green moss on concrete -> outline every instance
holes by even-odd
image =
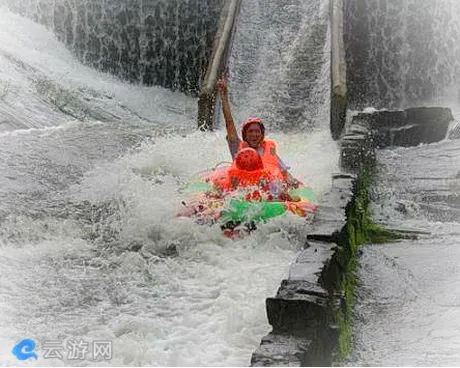
[[[386,243],[395,241],[403,238],[403,236],[393,231],[387,229],[377,224],[373,223],[369,223],[366,229],[367,237],[367,243],[377,244],[380,243]]]
[[[356,280],[353,272],[356,266],[354,257],[351,257],[349,261],[346,265],[348,271],[345,273],[341,283],[341,287],[343,291],[343,302],[341,306],[337,311],[335,317],[337,325],[339,329],[338,344],[336,351],[333,357],[334,361],[343,361],[351,353],[353,345],[352,332],[350,320],[349,320],[352,313],[352,309],[356,284]]]
[[[356,282],[355,271],[357,263],[357,253],[359,246],[364,244],[388,242],[401,238],[401,236],[395,232],[386,229],[381,226],[371,222],[369,189],[376,174],[376,169],[362,171],[355,182],[353,199],[348,205],[346,209],[347,222],[336,240],[341,249],[336,254],[335,264],[339,266],[340,271],[335,274],[339,277],[336,281],[336,290],[340,290],[343,296],[341,307],[336,310],[335,317],[335,321],[339,330],[338,343],[333,359],[337,362],[343,361],[351,353],[353,346],[353,341],[351,325],[352,310],[354,303],[354,298],[356,286]]]

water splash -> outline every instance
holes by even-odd
[[[328,18],[328,1],[323,0],[307,1],[265,1],[253,0],[243,2],[229,64],[231,101],[234,105],[234,114],[238,121],[243,121],[250,116],[261,116],[270,129],[297,130],[304,130],[324,129],[329,118],[330,85],[329,80],[329,58],[330,52]]]
[[[382,0],[374,0],[358,1],[354,0],[346,2],[345,19],[345,40],[347,52],[347,72],[350,109],[361,109],[368,106],[379,108],[404,108],[424,103],[429,104],[432,100],[450,96],[455,98],[457,105],[460,99],[458,86],[460,71],[460,3],[455,0],[404,0],[396,2],[390,2]]]

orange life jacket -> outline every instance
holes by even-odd
[[[227,191],[230,190],[231,186],[230,178],[228,174],[229,167],[225,167],[214,170],[207,178],[206,181],[211,182],[214,186],[223,191]]]
[[[271,174],[269,170],[265,169],[261,169],[252,171],[248,171],[239,169],[233,164],[228,171],[229,180],[230,180],[231,189],[236,189],[237,187],[258,186],[263,187],[267,185],[271,178]]]
[[[287,173],[280,170],[278,157],[276,153],[276,145],[275,141],[268,139],[264,139],[260,144],[264,149],[264,153],[261,157],[264,165],[264,169],[249,171],[238,169],[234,160],[230,167],[217,170],[211,174],[208,178],[216,187],[223,191],[230,191],[243,186],[259,186],[268,188],[268,182],[275,181],[285,182],[287,178]],[[238,150],[249,147],[246,141],[241,141],[239,145]]]
[[[263,147],[263,154],[261,157],[265,168],[267,168],[270,172],[274,178],[278,178],[283,181],[287,180],[287,172],[282,172],[279,168],[279,160],[276,151],[276,142],[272,140],[268,139],[263,139],[260,144],[261,147]],[[246,141],[240,141],[238,149],[239,150],[250,146],[248,144]]]
[[[269,181],[274,180],[273,174],[268,169],[262,169],[251,171],[242,170],[237,168],[236,164],[234,163],[229,167],[217,170],[210,174],[206,180],[222,191],[231,191],[236,189],[239,187],[258,186],[261,188],[268,188]]]

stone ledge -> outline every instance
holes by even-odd
[[[307,352],[311,344],[311,340],[304,338],[296,337],[288,335],[281,335],[270,333],[262,339],[260,347],[253,354],[251,361],[251,366],[303,366],[306,359]]]
[[[347,298],[352,291],[343,284],[343,280],[350,285],[348,270],[353,261],[350,250],[338,245],[339,237],[347,227],[347,205],[353,201],[355,178],[365,170],[374,168],[376,163],[376,148],[385,145],[426,143],[428,139],[440,139],[447,131],[451,115],[448,109],[431,109],[421,108],[394,112],[384,111],[373,114],[357,114],[341,141],[341,167],[350,174],[335,174],[331,191],[324,196],[307,237],[306,247],[290,267],[288,280],[283,280],[275,297],[267,298],[266,303],[268,320],[273,329],[271,333],[262,340],[261,347],[254,353],[251,366],[279,366],[331,365],[332,361],[332,354],[339,345],[346,345],[349,338],[349,329],[346,325],[349,317],[350,303]],[[442,132],[435,135],[433,131],[434,127]],[[354,242],[347,247],[357,246]],[[439,116],[444,116],[443,121]]]
[[[289,273],[289,280],[293,281],[296,280],[303,280],[316,285],[326,263],[329,262],[333,255],[336,247],[334,243],[325,243],[308,241],[308,248],[302,251],[298,256],[295,262],[291,265]],[[322,287],[317,290],[322,294],[325,290]]]
[[[332,183],[332,190],[323,196],[322,202],[318,207],[317,213],[314,220],[312,228],[307,235],[307,239],[314,240],[333,242],[338,233],[341,231],[346,222],[346,218],[345,209],[353,194],[353,183],[356,177],[355,175],[349,174],[337,174],[333,176]]]
[[[346,208],[353,196],[353,183],[355,179],[354,175],[341,173],[333,176],[332,190],[324,196],[308,235],[305,248],[297,257],[295,261],[290,267],[288,280],[283,280],[275,297],[266,299],[267,319],[274,330],[263,339],[260,348],[252,355],[251,366],[285,366],[330,365],[332,357],[332,353],[337,345],[339,330],[335,321],[335,313],[341,306],[343,294],[340,290],[326,289],[334,284],[323,281],[336,276],[337,271],[333,260],[339,248],[333,240],[346,224]],[[325,241],[315,241],[316,238]]]
[[[354,142],[361,139],[369,139],[364,137],[366,128],[372,134],[372,138],[369,142],[374,144],[376,148],[383,148],[391,146],[416,146],[423,143],[427,144],[437,142],[442,140],[446,137],[449,126],[453,119],[452,113],[449,108],[435,107],[415,107],[402,110],[387,110],[368,113],[361,112],[354,116],[352,123],[348,130],[348,134],[345,136],[346,140]]]

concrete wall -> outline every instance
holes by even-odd
[[[338,174],[333,176],[333,188],[323,199],[319,206],[314,222],[307,228],[308,239],[304,249],[290,267],[288,279],[282,281],[276,296],[267,298],[266,303],[268,321],[274,329],[263,338],[260,347],[252,355],[251,366],[329,366],[350,350],[350,329],[348,323],[351,308],[347,298],[348,275],[353,275],[350,268],[354,263],[352,248],[348,241],[348,221],[347,212],[353,200],[354,175]]]

